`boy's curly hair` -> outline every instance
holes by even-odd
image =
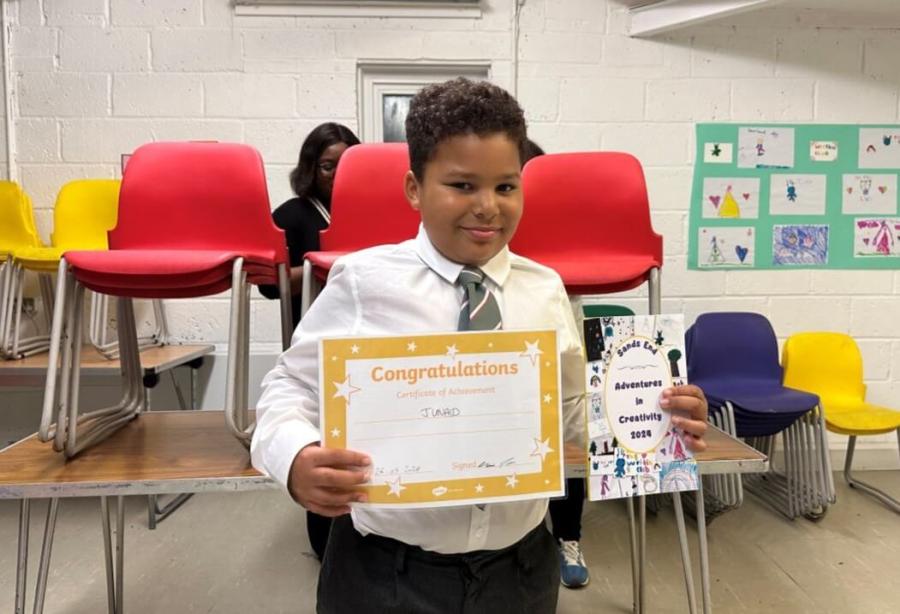
[[[494,133],[504,132],[519,148],[520,160],[524,160],[524,148],[527,137],[524,113],[515,98],[502,88],[484,81],[472,81],[462,76],[448,81],[427,86],[418,92],[411,101],[408,115],[405,122],[411,168],[417,179],[423,180],[425,164],[432,158],[439,143],[454,136],[472,134],[483,136]]]

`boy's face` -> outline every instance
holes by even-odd
[[[410,171],[406,177],[406,193],[411,206],[420,212],[423,224],[431,241],[441,254],[453,262],[469,265],[483,265],[501,251],[514,234],[522,214],[523,200],[521,189],[520,160],[518,146],[502,132],[481,137],[473,134],[455,136],[438,143],[433,159],[426,163],[421,183]]]

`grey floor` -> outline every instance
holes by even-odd
[[[127,501],[125,586],[126,611],[133,613],[180,613],[313,612],[318,565],[309,552],[302,512],[279,492],[197,495],[153,532],[146,530],[146,499],[131,498]],[[787,521],[748,496],[743,507],[716,519],[709,528],[713,599],[717,612],[831,613],[900,613],[900,517],[869,498],[848,490],[837,475],[838,503],[818,525],[805,520]],[[96,499],[63,501],[54,545],[46,608],[46,613],[91,614],[106,612],[104,571]],[[627,521],[621,503],[588,504],[583,521],[583,543],[592,575],[590,586],[579,590],[560,589],[559,613],[630,612],[630,568],[627,550]],[[672,512],[666,509],[648,522],[649,573],[648,602],[649,612],[686,612],[686,603]],[[18,509],[16,502],[0,501],[0,612],[12,612]],[[860,473],[861,477],[900,495],[900,471]],[[37,501],[32,512],[32,583],[45,505]]]

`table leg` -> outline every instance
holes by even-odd
[[[116,614],[123,614],[124,608],[124,580],[123,576],[124,568],[124,496],[119,495],[117,499],[116,557]]]
[[[696,503],[697,525],[700,554],[700,561],[703,614],[711,614],[712,610],[710,587],[710,576],[706,527],[705,516],[705,506],[702,479],[698,475],[698,489],[695,494],[696,498]]]
[[[647,611],[646,592],[646,497],[641,495],[638,499],[639,519],[638,535],[639,555],[639,571],[638,575],[639,589],[639,613],[643,614]]]
[[[107,496],[100,496],[100,507],[102,530],[104,545],[104,553],[107,588],[108,610],[109,614],[115,614],[116,610],[116,600],[112,551],[108,501]]]
[[[15,605],[15,614],[24,614],[25,610],[27,565],[30,518],[30,500],[24,497],[20,502],[18,545],[16,580]]]
[[[52,498],[49,503],[44,533],[36,587],[35,589],[34,614],[42,614],[45,600],[48,575],[59,502],[59,498]]]
[[[682,560],[688,600],[689,610],[690,614],[696,614],[697,610],[696,604],[695,587],[693,580],[688,541],[685,524],[684,515],[680,493],[676,491],[672,493],[674,507],[681,551]]]
[[[639,614],[640,610],[639,570],[637,534],[635,517],[634,498],[627,498],[626,502],[629,521],[630,543],[632,571],[633,595],[633,610],[634,614]]]

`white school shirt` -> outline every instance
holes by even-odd
[[[356,252],[337,260],[330,273],[327,284],[294,332],[291,348],[284,352],[262,382],[263,392],[257,406],[257,424],[251,444],[252,465],[286,487],[292,461],[302,448],[320,440],[319,423],[318,346],[321,338],[340,336],[375,336],[456,331],[463,291],[455,282],[463,266],[448,260],[435,249],[421,225],[417,238],[394,245],[384,245]],[[500,308],[504,329],[557,329],[559,336],[565,440],[583,445],[584,357],[575,318],[560,277],[552,270],[504,249],[481,268]],[[357,531],[364,535],[374,533],[439,553],[455,553],[486,549],[499,549],[516,543],[543,520],[547,507],[547,499],[529,501],[426,509],[392,510],[352,507],[352,520]]]

